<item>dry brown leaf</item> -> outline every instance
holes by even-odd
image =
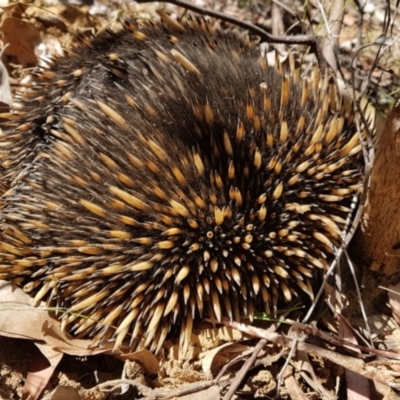
[[[43,325],[43,339],[57,350],[70,355],[79,356],[85,356],[99,354],[108,354],[122,360],[127,360],[136,361],[142,364],[146,372],[150,374],[157,374],[159,370],[159,363],[156,357],[149,351],[145,349],[129,353],[123,353],[123,350],[113,350],[114,343],[106,343],[99,348],[98,345],[90,340],[78,339],[72,338],[61,330],[61,325],[59,321],[54,321],[54,319],[48,319]]]
[[[35,308],[31,306],[31,298],[21,289],[9,282],[0,281],[0,335],[22,339],[41,340],[43,339],[42,329],[41,328],[43,319],[49,318],[48,313],[45,309],[39,308]]]
[[[10,17],[5,18],[0,28],[0,30],[3,34],[3,41],[4,45],[8,45],[5,51],[5,55],[11,55],[17,58],[18,62],[22,65],[37,65],[38,60],[35,54],[35,47],[41,43],[41,38],[40,33],[35,26],[30,23],[17,18]]]
[[[91,340],[76,339],[70,336],[62,330],[60,321],[50,316],[48,309],[43,302],[39,307],[32,307],[32,298],[19,287],[7,281],[0,281],[0,335],[10,337],[28,339],[42,343],[40,349],[47,355],[51,356],[58,353],[63,353],[75,356],[86,356],[104,353],[111,355],[123,360],[127,359],[140,362],[149,374],[156,374],[159,369],[159,364],[157,359],[152,353],[145,349],[137,352],[124,353],[125,348],[113,351],[113,343],[106,343],[100,347]]]
[[[115,356],[119,359],[124,360],[136,361],[142,365],[147,373],[151,375],[156,375],[159,371],[160,368],[159,363],[155,356],[147,349],[143,349],[132,353]]]
[[[59,352],[53,351],[50,349],[45,349],[46,355],[41,348],[39,352],[40,345],[37,344],[38,348],[34,352],[24,386],[23,391],[22,399],[37,400],[50,380],[55,369],[62,358],[63,354]]]

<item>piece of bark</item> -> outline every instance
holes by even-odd
[[[359,253],[365,262],[372,270],[389,275],[400,271],[400,100],[387,118],[385,125],[380,137],[375,146],[375,158],[370,180],[370,186],[361,224],[361,231],[356,244],[359,248]]]

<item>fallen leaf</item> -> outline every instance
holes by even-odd
[[[3,20],[0,30],[3,34],[2,38],[4,45],[8,45],[4,52],[4,54],[16,57],[18,61],[21,65],[37,65],[38,60],[35,54],[35,47],[41,43],[41,38],[40,33],[35,26],[18,18],[8,17]]]
[[[36,349],[33,353],[31,362],[25,382],[24,388],[23,389],[22,400],[28,399],[30,400],[34,400],[38,399],[40,395],[50,380],[55,369],[62,358],[63,354],[59,352],[53,351],[50,349],[45,349],[47,354],[43,354],[43,349],[40,348],[40,345],[36,344]]]
[[[5,281],[0,281],[0,335],[10,337],[33,340],[48,357],[51,363],[51,357],[55,357],[58,353],[67,354],[75,356],[87,356],[105,353],[116,357],[123,360],[127,359],[141,363],[148,374],[156,374],[159,370],[159,364],[157,358],[149,351],[145,349],[139,351],[131,352],[127,346],[114,351],[113,343],[106,343],[101,345],[89,339],[77,339],[72,337],[61,329],[61,322],[52,316],[50,311],[43,302],[37,307],[32,306],[32,298],[19,287],[12,283]]]

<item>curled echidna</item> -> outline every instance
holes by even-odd
[[[1,162],[4,184],[9,187],[1,199],[0,277],[18,282],[39,301],[67,310],[62,315],[63,326],[76,336],[115,341],[117,348],[126,338],[134,347],[142,337],[145,345],[157,351],[173,326],[180,327],[182,344],[187,345],[194,319],[207,315],[219,321],[223,316],[236,321],[259,310],[275,315],[278,305],[302,292],[313,298],[313,280],[327,267],[341,241],[341,235],[362,181],[363,161],[352,109],[344,106],[334,84],[314,70],[309,80],[300,77],[300,69],[268,65],[255,43],[231,33],[216,32],[202,19],[175,21],[164,15],[161,23],[128,24],[118,33],[107,32],[54,62],[53,66],[33,76],[31,87],[20,92],[21,109],[1,136]]]

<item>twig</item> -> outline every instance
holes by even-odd
[[[272,0],[272,3],[277,5],[282,9],[283,9],[288,13],[292,15],[293,17],[297,17],[297,14],[285,4],[282,2],[278,0]]]
[[[338,68],[337,60],[335,54],[335,50],[338,44],[338,40],[341,28],[344,12],[344,0],[335,0],[332,4],[328,20],[326,17],[325,12],[323,6],[319,0],[318,2],[318,6],[325,21],[327,32],[328,33],[324,41],[322,48],[322,53],[325,59],[332,69],[336,72]]]
[[[361,46],[361,36],[358,42],[358,47],[351,62],[351,77],[353,84],[353,95],[356,99],[355,93],[355,89],[359,89],[358,79],[355,75],[356,68],[355,67],[359,55],[362,50],[372,45],[379,45],[379,47],[372,65],[368,73],[367,82],[371,80],[372,73],[377,67],[379,61],[383,55],[385,51],[390,45],[385,48],[385,42],[383,41]],[[386,0],[386,7],[385,18],[383,26],[382,33],[381,37],[387,37],[388,31],[390,27],[390,0]],[[363,22],[363,18],[364,12],[363,10],[364,6],[361,6],[358,0],[355,1],[359,9],[360,18],[359,23],[359,27]],[[365,86],[361,92],[361,97],[364,92],[366,87]]]
[[[135,380],[119,379],[115,380],[108,381],[96,386],[93,390],[106,391],[111,391],[117,386],[122,384],[126,384],[137,388],[139,392],[147,396],[141,400],[152,399],[167,399],[177,397],[194,393],[207,389],[216,384],[212,381],[202,382],[196,382],[196,383],[187,385],[183,388],[172,391],[169,391],[165,393],[157,391],[156,389],[151,389]]]
[[[224,375],[226,371],[234,365],[246,358],[254,352],[254,349],[251,349],[244,352],[238,356],[236,357],[227,364],[226,364],[223,366],[214,380],[214,382],[219,383],[219,382]]]
[[[370,328],[363,301],[362,300],[362,296],[359,284],[358,283],[357,276],[356,278],[354,267],[350,257],[349,256],[347,251],[346,249],[345,254],[350,267],[350,271],[352,275],[356,290],[357,294],[357,298],[359,299],[359,305],[368,335],[371,347],[374,347],[372,339],[371,329]]]
[[[282,14],[280,7],[276,4],[272,2],[271,9],[272,33],[276,35],[282,36],[284,33],[284,28]],[[283,45],[284,44],[277,44],[276,47],[279,52],[283,52],[285,49]]]
[[[267,343],[267,339],[261,339],[256,345],[252,354],[244,364],[236,376],[234,380],[230,386],[226,394],[224,395],[223,400],[229,400],[234,396],[235,392],[240,385],[248,371],[253,366],[260,351],[264,348]]]
[[[286,375],[285,372],[286,372],[290,362],[297,348],[297,344],[300,336],[300,332],[298,332],[292,342],[290,346],[290,351],[287,357],[283,366],[277,376],[277,395],[278,393],[279,395],[282,382],[282,381]]]
[[[253,24],[241,20],[221,12],[193,5],[181,0],[168,0],[167,2],[197,13],[201,15],[206,15],[220,20],[226,22],[231,23],[237,26],[248,30],[252,33],[260,37],[264,41],[271,43],[281,43],[291,45],[295,44],[308,45],[316,55],[321,66],[324,66],[324,61],[316,41],[314,37],[310,35],[299,35],[286,37],[284,36],[276,36],[272,35],[263,29]],[[143,4],[144,3],[152,2],[152,0],[137,0],[137,3]]]
[[[285,382],[285,386],[289,394],[291,399],[302,400],[308,400],[308,396],[302,391],[293,375],[293,367],[289,366],[286,370],[285,374],[284,374],[283,378]]]
[[[398,390],[400,389],[400,383],[397,382],[397,378],[395,377],[391,380],[388,379],[388,375],[383,371],[379,371],[378,369],[368,369],[366,363],[362,360],[358,358],[341,354],[336,351],[332,351],[303,341],[298,341],[296,345],[298,350],[322,357],[334,363],[357,373],[367,378],[381,383]],[[275,333],[270,333],[262,329],[253,326],[249,327],[244,324],[234,322],[229,325],[240,331],[248,334],[251,332],[252,335],[257,337],[262,338],[287,347],[293,346],[295,340],[286,336]],[[359,346],[345,340],[338,339],[338,341],[348,343],[350,348],[357,348],[368,351],[374,354],[382,353],[379,350],[366,348],[362,346]],[[395,359],[399,359],[400,357],[398,354],[391,352]],[[312,328],[306,327],[309,332]]]

